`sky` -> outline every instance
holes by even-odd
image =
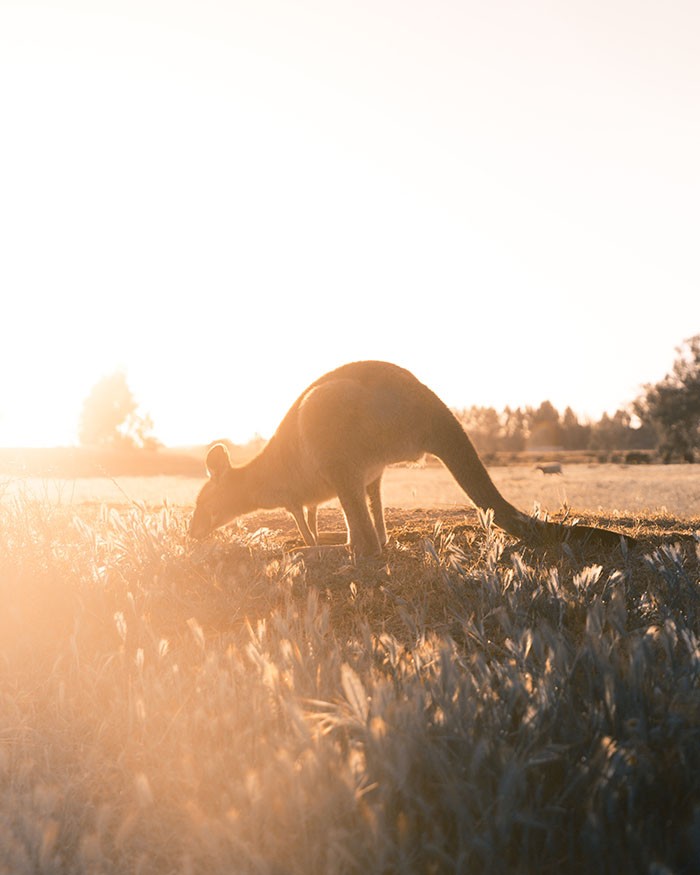
[[[0,446],[75,444],[83,401],[99,378],[121,369],[160,441],[172,446],[270,435],[290,404],[314,378],[347,361],[376,357],[406,366],[453,407],[553,404],[595,418],[626,404],[670,371],[678,344],[700,331],[700,5],[694,0],[502,0],[297,0],[0,0]]]

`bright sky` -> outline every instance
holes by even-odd
[[[74,443],[82,401],[98,378],[121,368],[161,441],[173,445],[270,434],[294,398],[316,376],[346,361],[378,357],[405,365],[453,406],[551,403],[595,416],[623,405],[671,369],[676,345],[700,330],[700,5],[697,0],[435,1],[396,0],[0,0],[0,445]]]

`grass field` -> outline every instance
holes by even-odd
[[[590,473],[602,491],[595,494],[584,469],[556,478],[519,470],[494,476],[508,497],[529,510],[535,500],[556,515],[564,493],[575,515],[633,529],[641,544],[604,553],[537,552],[487,528],[449,492],[428,491],[430,471],[392,470],[387,487],[391,541],[384,566],[352,566],[343,550],[305,555],[290,520],[280,511],[253,515],[199,545],[186,539],[187,510],[198,484],[182,480],[183,499],[169,492],[174,483],[119,482],[116,495],[82,493],[84,482],[6,484],[0,515],[0,872],[181,873],[692,873],[700,870],[700,561],[698,506],[681,503],[699,490],[694,469],[612,469]],[[321,527],[338,531],[343,522],[336,508],[321,512]],[[679,482],[663,483],[664,472],[683,474]]]
[[[530,513],[536,503],[546,512],[555,513],[566,503],[578,511],[616,510],[625,515],[663,513],[685,516],[700,515],[700,466],[684,465],[658,465],[638,466],[577,464],[564,466],[564,475],[545,476],[530,466],[494,467],[490,471],[497,486],[510,501]],[[132,500],[151,506],[167,502],[174,506],[191,507],[204,478],[171,476],[131,477],[125,476],[112,480],[104,477],[69,480],[52,478],[0,478],[0,499],[18,495],[29,496],[37,500],[72,505],[84,503],[121,505]],[[401,508],[450,508],[471,506],[448,471],[439,464],[422,467],[398,467],[387,469],[384,479],[385,505]]]

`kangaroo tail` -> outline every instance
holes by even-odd
[[[622,534],[606,529],[582,525],[571,526],[535,519],[527,515],[506,500],[495,485],[479,456],[472,442],[457,419],[445,405],[435,396],[442,410],[431,425],[428,452],[440,458],[472,501],[480,508],[493,510],[495,524],[517,538],[542,543],[594,544],[609,547],[619,545]],[[634,543],[634,539],[624,535],[628,543]]]

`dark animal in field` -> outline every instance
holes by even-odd
[[[552,475],[556,474],[560,475],[563,473],[561,464],[557,462],[548,463],[540,464],[536,466],[536,470],[540,470],[544,475]]]

